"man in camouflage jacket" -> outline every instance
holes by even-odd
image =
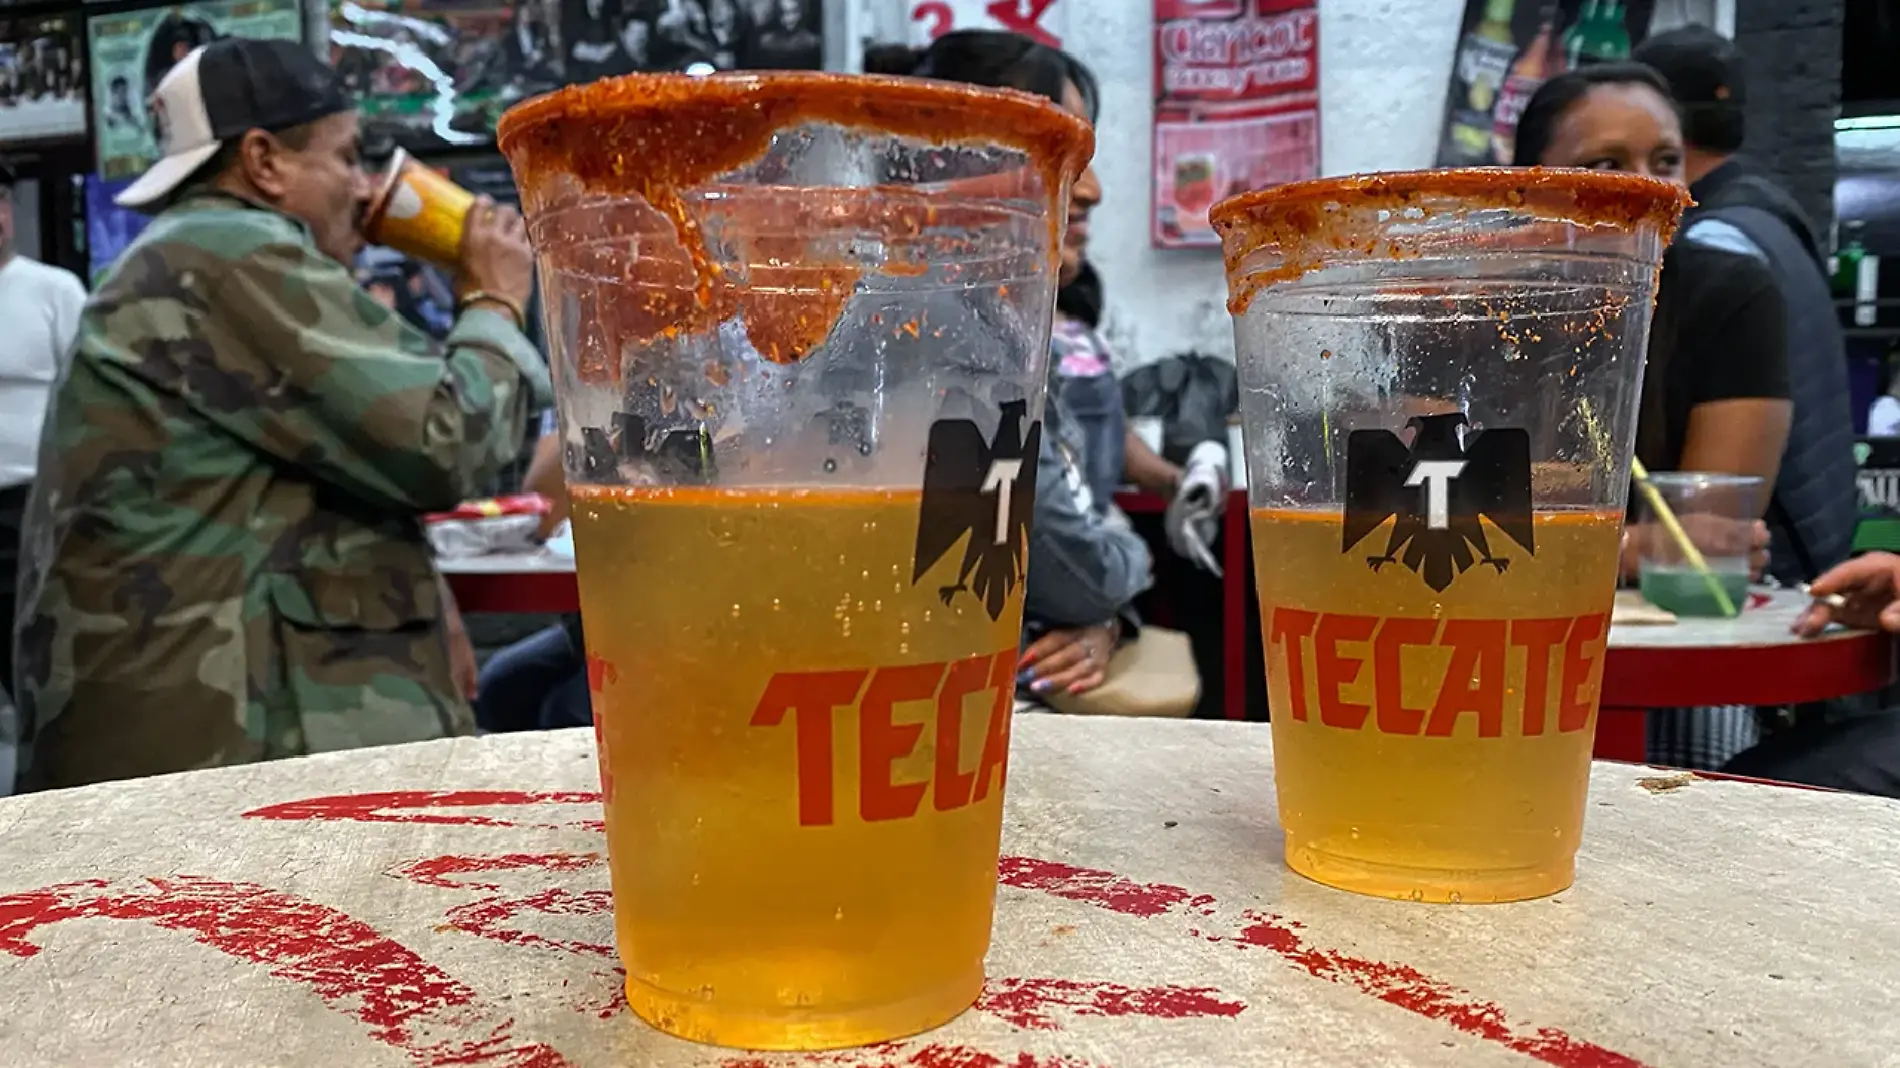
[[[529,411],[547,395],[547,372],[520,328],[533,270],[519,216],[482,200],[471,212],[458,276],[459,316],[445,343],[434,342],[355,286],[350,270],[369,189],[357,158],[357,117],[335,74],[299,44],[229,39],[197,49],[168,74],[152,98],[166,156],[121,196],[122,204],[165,207],[86,303],[72,368],[55,392],[27,523],[17,636],[23,730],[22,786],[41,789],[470,732],[473,718],[452,680],[444,617],[452,611],[418,519],[472,494],[517,452]]]

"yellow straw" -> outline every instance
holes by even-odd
[[[1649,475],[1641,461],[1632,455],[1632,474],[1649,505],[1692,567],[1701,575],[1725,617],[1734,618],[1739,612],[1720,581],[1690,538],[1661,494],[1649,480]]]

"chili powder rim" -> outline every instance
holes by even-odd
[[[1210,223],[1221,239],[1230,293],[1228,308],[1235,315],[1243,314],[1258,290],[1294,280],[1331,264],[1371,257],[1403,258],[1408,239],[1388,231],[1393,220],[1377,215],[1412,210],[1512,211],[1530,218],[1587,227],[1612,227],[1634,233],[1653,228],[1665,248],[1672,240],[1683,211],[1695,202],[1684,187],[1658,179],[1629,173],[1574,168],[1494,167],[1383,172],[1308,180],[1242,193],[1221,201],[1208,211]],[[1278,266],[1248,265],[1247,261],[1266,250],[1277,250]]]
[[[564,169],[576,147],[600,148],[602,120],[623,122],[716,104],[733,110],[733,134],[750,141],[766,111],[773,115],[775,132],[802,120],[944,144],[992,144],[1022,152],[1055,183],[1078,180],[1096,147],[1092,125],[1042,96],[1014,89],[902,76],[805,71],[724,72],[702,76],[672,72],[627,74],[565,87],[524,100],[506,110],[497,122],[497,149],[513,161],[515,144],[536,134],[544,135],[531,168],[537,171]],[[674,178],[687,184],[710,180],[731,167],[674,167]],[[583,130],[559,131],[553,127],[568,121],[585,122]],[[714,149],[704,154],[728,161],[731,154]]]
[[[1668,228],[1693,201],[1684,187],[1660,179],[1624,172],[1552,167],[1487,167],[1381,172],[1305,180],[1242,193],[1219,201],[1209,212],[1210,223],[1224,234],[1250,228],[1281,231],[1277,236],[1324,240],[1325,216],[1351,216],[1374,210],[1399,210],[1439,201],[1463,200],[1470,211],[1498,209],[1524,211],[1540,217],[1594,226],[1608,225],[1635,229],[1649,221]],[[1559,210],[1568,200],[1569,210]]]

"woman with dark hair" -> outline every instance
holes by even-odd
[[[1772,487],[1786,440],[1792,409],[1788,394],[1783,303],[1771,272],[1756,259],[1690,239],[1677,241],[1665,254],[1650,341],[1637,438],[1637,454],[1652,471],[1687,470],[1756,475]],[[1638,64],[1604,64],[1568,72],[1544,84],[1525,107],[1517,132],[1515,163],[1627,171],[1683,184],[1684,147],[1676,109],[1659,74]]]
[[[1073,186],[1061,256],[1057,320],[1052,340],[1050,403],[1046,406],[1025,604],[1024,676],[1032,693],[1082,695],[1103,683],[1113,650],[1133,636],[1138,624],[1129,604],[1151,581],[1152,560],[1145,546],[1113,504],[1113,493],[1124,478],[1170,497],[1181,484],[1182,470],[1159,456],[1127,431],[1107,347],[1096,333],[1102,305],[1100,281],[1085,260],[1089,213],[1101,199],[1101,185],[1090,167]],[[1025,91],[1045,97],[1094,123],[1100,93],[1093,74],[1074,57],[1015,33],[965,29],[946,34],[924,49],[878,45],[865,51],[866,72],[908,75]]]
[[[1717,472],[1759,476],[1766,485],[1759,503],[1765,510],[1792,423],[1783,301],[1773,273],[1756,258],[1700,242],[1691,232],[1677,240],[1664,254],[1639,413],[1635,452],[1649,470]],[[1676,107],[1661,76],[1645,65],[1622,63],[1583,67],[1548,80],[1528,102],[1517,128],[1514,163],[1626,171],[1684,184],[1684,142]],[[1751,709],[1732,707],[1649,716],[1651,761],[1713,770],[1760,736]],[[1766,526],[1757,523],[1755,557],[1765,564]],[[1624,577],[1634,573],[1634,546],[1625,538]]]

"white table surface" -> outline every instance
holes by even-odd
[[[1734,619],[1680,616],[1674,624],[1612,625],[1609,645],[1622,648],[1757,647],[1795,644],[1806,640],[1793,635],[1790,629],[1795,620],[1812,601],[1808,596],[1796,590],[1751,587],[1750,595],[1767,595],[1769,602],[1759,607],[1745,609]],[[1846,638],[1865,633],[1832,626],[1819,640]],[[1629,590],[1619,596],[1633,596]]]
[[[1493,906],[1429,906],[1344,895],[1293,876],[1281,865],[1266,725],[1084,719],[1020,716],[1014,739],[990,990],[976,1009],[930,1035],[864,1052],[756,1056],[692,1045],[657,1034],[629,1014],[617,995],[591,736],[583,731],[453,740],[0,800],[0,1064],[41,1066],[669,1068],[1353,1068],[1363,1065],[1856,1068],[1900,1064],[1900,802],[1596,766],[1577,885],[1545,901]]]

